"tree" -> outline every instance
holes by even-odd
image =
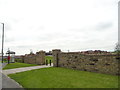
[[[118,43],[120,42],[116,43],[115,50],[116,53],[120,53],[120,43]]]
[[[34,54],[32,49],[30,49],[30,54]]]

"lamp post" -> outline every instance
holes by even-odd
[[[4,23],[0,23],[3,25],[2,30],[2,52],[1,50],[2,56],[2,64],[3,62],[3,52],[4,40]]]

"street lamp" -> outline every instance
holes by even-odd
[[[2,64],[3,62],[3,52],[4,40],[4,23],[0,23],[3,25],[2,32],[2,52],[1,50],[2,56]]]

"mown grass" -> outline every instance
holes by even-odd
[[[17,63],[11,63],[6,65],[3,69],[3,70],[8,69],[18,68],[23,67],[24,67],[37,66],[36,64],[31,64],[21,63],[15,62]]]
[[[62,68],[50,67],[52,68],[46,68],[34,70],[13,74],[8,75],[13,79],[17,81],[19,83],[25,88],[118,88],[118,76],[109,75],[96,73],[83,71],[74,70],[70,69]]]

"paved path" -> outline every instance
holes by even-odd
[[[21,87],[18,83],[11,79],[6,75],[2,73],[2,90],[4,90],[6,88],[15,88],[13,89],[17,88],[21,88],[22,90],[22,85]],[[6,66],[4,65],[7,65],[7,63],[3,63],[2,66],[2,68]]]
[[[27,67],[12,69],[6,70],[2,70],[2,87],[3,89],[1,90],[4,90],[6,88],[13,88],[13,89],[17,88],[22,88],[19,90],[23,90],[21,89],[25,90],[21,87],[23,86],[20,85],[12,79],[7,76],[8,74],[19,73],[17,72],[22,72],[35,69],[43,68],[52,67],[53,65],[53,63],[50,67],[50,65],[46,66],[47,65],[37,66]],[[7,64],[3,64],[2,67],[3,67]],[[11,89],[11,90],[12,90],[12,89]]]
[[[20,72],[22,72],[30,70],[43,68],[52,67],[53,65],[53,63],[50,67],[50,65],[46,66],[47,65],[37,66],[25,67],[20,68],[10,69],[4,70],[2,71],[5,75],[12,74]]]
[[[3,90],[5,88],[22,88],[22,86],[20,85],[15,81],[7,76],[3,74],[2,75],[2,86]]]
[[[7,64],[8,63],[2,63],[2,68],[4,68]]]

